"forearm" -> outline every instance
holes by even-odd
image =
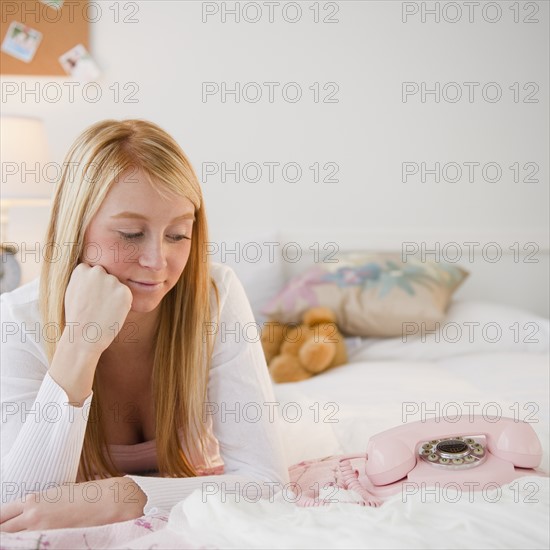
[[[78,343],[84,338],[65,329],[56,349],[51,365],[48,370],[50,375],[66,392],[70,403],[75,406],[80,407],[85,400],[90,395],[96,369],[101,353],[88,344],[84,345]]]
[[[66,528],[81,528],[113,524],[131,520],[142,516],[145,497],[139,490],[133,481],[125,478],[110,478],[82,483],[66,483],[59,487],[52,487],[19,501],[10,502],[2,505],[0,516],[0,530],[10,532],[44,530]]]
[[[15,500],[24,492],[40,490],[50,484],[75,483],[87,422],[88,407],[92,399],[91,395],[85,400],[83,408],[75,408],[68,404],[66,394],[47,372],[33,404],[20,405],[19,397],[12,401],[9,397],[2,403],[5,414],[5,422],[2,427],[2,451],[7,452],[1,459],[2,503]],[[23,405],[28,412],[22,425],[17,422],[22,416]]]

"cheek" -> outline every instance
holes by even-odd
[[[119,264],[121,269],[130,264],[138,262],[139,256],[139,246],[135,243],[127,241],[123,241],[115,239],[110,241],[108,245],[104,245],[104,252],[112,264]]]
[[[171,273],[174,278],[179,279],[187,264],[190,255],[191,247],[187,246],[179,251],[174,252],[168,260],[168,265]]]
[[[99,265],[103,267],[108,273],[113,274],[122,271],[128,263],[132,261],[132,255],[135,256],[137,247],[131,243],[122,243],[116,239],[92,239],[87,240],[80,259],[92,266]]]

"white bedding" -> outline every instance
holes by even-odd
[[[318,508],[297,508],[279,493],[272,501],[249,502],[213,496],[202,502],[199,490],[172,509],[167,528],[137,540],[124,548],[147,548],[156,543],[159,548],[170,548],[177,541],[210,548],[549,548],[549,478],[528,476],[501,487],[500,493],[493,491],[458,494],[450,489],[433,494],[419,493],[402,498],[401,494],[392,497],[378,509],[340,503]],[[480,403],[473,410],[478,414],[487,403],[497,403],[503,415],[531,421],[544,449],[542,471],[549,472],[549,438],[548,405],[549,372],[547,353],[508,352],[465,354],[429,361],[407,360],[364,361],[358,353],[350,364],[304,382],[276,385],[275,389],[281,410],[289,402],[299,403],[302,410],[302,420],[296,423],[284,422],[284,436],[287,444],[289,465],[305,459],[355,452],[365,452],[369,436],[402,423],[402,403],[425,403],[431,410],[439,404],[440,410],[455,414],[449,403],[457,403],[467,409],[464,402]],[[339,420],[333,423],[323,422],[335,409],[332,405],[323,412],[323,405],[335,402],[339,410],[329,418]],[[498,410],[493,404],[484,411],[494,416]],[[419,413],[408,416],[407,421],[421,420]],[[315,422],[314,410],[320,411],[320,422]]]
[[[458,346],[435,340],[402,342],[398,339],[362,340],[351,354],[349,363],[303,382],[274,385],[279,412],[284,411],[282,427],[289,466],[303,460],[350,453],[364,453],[370,436],[392,427],[422,419],[421,406],[440,414],[468,413],[473,405],[473,413],[501,414],[530,422],[542,443],[544,453],[540,471],[547,474],[550,470],[548,321],[520,311],[477,304],[454,304],[447,321],[463,323],[475,319],[485,322],[498,322],[503,327],[536,322],[539,343],[517,342],[508,334],[492,345],[480,340]],[[390,548],[545,548],[550,546],[549,477],[527,476],[501,487],[499,493],[493,491],[457,494],[451,490],[402,496],[394,495],[379,508],[369,508],[340,502],[326,507],[300,508],[284,498],[289,493],[278,493],[272,501],[250,502],[227,497],[224,502],[219,494],[203,499],[200,489],[172,509],[167,526],[143,536],[112,540],[124,540],[123,544],[100,546],[107,548]],[[1,542],[4,548],[35,548],[42,533],[34,532],[27,542],[10,538]],[[334,497],[346,500],[346,491],[340,490]],[[301,418],[297,423],[292,421],[299,407]],[[144,528],[152,530],[147,522],[136,520]]]

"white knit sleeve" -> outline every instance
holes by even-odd
[[[40,358],[39,347],[32,335],[25,334],[21,321],[9,305],[2,302],[2,342],[0,362],[1,444],[1,465],[2,503],[15,500],[27,492],[37,492],[57,484],[75,482],[87,423],[87,417],[93,394],[88,395],[81,408],[72,406],[66,393],[51,377],[47,371],[47,365]],[[41,336],[40,331],[33,336]]]

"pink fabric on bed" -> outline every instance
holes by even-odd
[[[360,454],[334,455],[300,462],[289,468],[291,487],[298,498],[294,503],[301,507],[318,506],[324,506],[339,502],[377,507],[381,505],[383,500],[369,491],[371,485],[365,473],[365,466],[367,458],[366,452]],[[338,498],[336,493],[339,488],[351,492],[349,498],[345,500]],[[325,494],[324,498],[321,493]]]
[[[169,514],[163,513],[152,515],[113,524],[83,528],[72,528],[29,531],[23,531],[16,533],[10,533],[0,532],[0,548],[12,550],[37,550],[56,549],[79,550],[123,548],[149,534],[166,528]],[[191,544],[187,544],[181,536],[173,541],[177,548],[188,549],[194,548]]]

